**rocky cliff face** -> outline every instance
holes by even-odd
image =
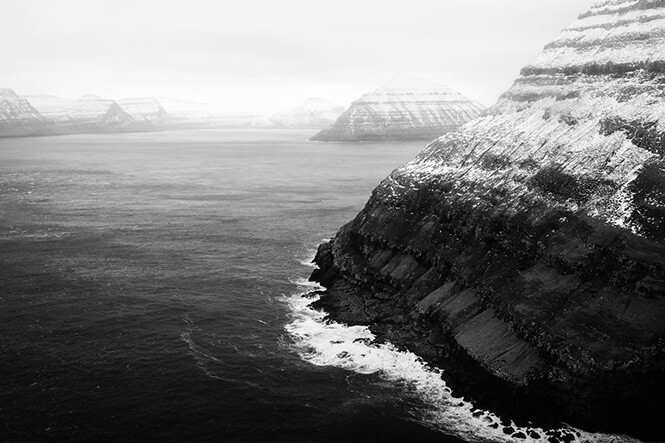
[[[394,79],[380,88],[359,98],[337,119],[333,126],[318,133],[312,140],[327,141],[418,140],[429,140],[455,129],[480,115],[484,110],[483,106],[467,99],[452,89],[426,80],[404,79]]]
[[[0,89],[0,137],[39,135],[49,133],[49,128],[46,119],[26,100],[19,97],[12,89]]]
[[[507,413],[519,414],[528,408],[528,418],[561,420],[603,430],[625,432],[655,440],[663,437],[658,418],[665,386],[665,82],[665,3],[661,0],[614,0],[598,2],[548,46],[486,115],[431,143],[415,160],[391,173],[374,191],[364,210],[318,250],[313,278],[328,288],[318,304],[336,319],[355,324],[368,324],[382,337],[410,349],[447,370],[447,376],[456,391],[498,411],[519,404]]]
[[[283,112],[272,115],[270,119],[275,126],[285,128],[321,129],[332,125],[344,110],[344,107],[337,105],[331,101],[319,98],[311,98],[306,101],[302,105]]]
[[[148,128],[164,128],[168,123],[169,119],[169,115],[158,99],[151,97],[138,97],[136,98],[129,98],[118,100],[117,104],[138,124],[142,124]]]
[[[56,135],[86,133],[144,132],[173,129],[248,128],[275,128],[275,123],[267,116],[251,114],[246,115],[226,114],[218,108],[211,105],[174,99],[149,97],[128,98],[119,100],[105,99],[92,94],[73,100],[47,95],[30,95],[18,98],[11,90],[0,90],[10,92],[0,93],[0,101],[2,108],[0,118],[0,136]]]
[[[76,100],[69,100],[47,95],[35,95],[26,97],[41,114],[51,121],[57,133],[113,132],[127,130],[135,130],[136,122],[116,101],[99,97],[95,95],[86,95]]]

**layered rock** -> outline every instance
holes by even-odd
[[[480,115],[484,110],[483,106],[466,98],[457,92],[445,86],[425,80],[415,79],[394,79],[383,86],[370,93],[364,95],[352,103],[348,109],[338,118],[332,127],[323,130],[313,137],[312,140],[327,141],[365,141],[388,140],[430,140],[453,130]]]
[[[323,98],[310,98],[301,105],[283,112],[271,115],[270,119],[275,126],[285,128],[320,129],[333,125],[345,108]]]
[[[136,130],[136,122],[115,100],[105,99],[91,94],[83,96],[77,100],[71,100],[45,95],[35,95],[26,97],[38,111],[53,123],[57,133],[114,132],[129,130]]]
[[[431,143],[415,160],[391,173],[374,191],[364,210],[328,243],[321,246],[315,260],[320,268],[312,277],[328,288],[318,303],[336,319],[355,324],[368,324],[382,337],[410,349],[443,368],[456,390],[494,409],[519,404],[509,412],[516,415],[528,408],[527,416],[557,420],[654,439],[662,438],[659,420],[665,386],[665,68],[665,3],[661,0],[612,0],[598,2],[551,43],[489,111],[482,117]]]
[[[0,137],[24,136],[48,134],[50,130],[48,123],[44,117],[32,106],[28,100],[21,98],[11,89],[0,89]]]
[[[165,128],[169,121],[169,115],[158,99],[151,97],[139,97],[137,98],[127,98],[118,100],[118,104],[123,110],[127,112],[136,123],[145,125],[146,127],[159,128]]]
[[[0,136],[55,135],[87,133],[144,132],[175,129],[244,128],[272,128],[277,125],[267,116],[252,114],[227,114],[212,105],[175,99],[148,97],[127,98],[119,100],[105,99],[92,94],[73,100],[47,95],[30,95],[20,98],[10,90],[0,90],[1,113],[0,118]]]

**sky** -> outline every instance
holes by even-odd
[[[298,105],[310,97],[324,97],[344,106],[396,76],[427,78],[447,85],[472,99],[489,106],[511,85],[522,67],[534,59],[542,48],[592,4],[594,0],[176,0],[0,0],[0,86],[14,89],[20,95],[44,93],[69,98],[91,93],[110,98],[158,96],[215,104],[227,112],[272,112]]]

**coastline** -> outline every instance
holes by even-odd
[[[352,275],[348,269],[359,269],[339,258],[342,253],[352,255],[345,247],[349,247],[347,224],[331,242],[320,245],[314,262],[319,267],[310,278],[328,289],[316,293],[321,297],[312,306],[324,311],[331,320],[349,325],[367,326],[376,336],[379,343],[389,342],[401,349],[415,353],[431,366],[443,370],[446,381],[455,393],[473,402],[475,407],[492,411],[503,417],[509,417],[521,426],[535,424],[545,427],[559,426],[563,423],[594,432],[625,434],[647,440],[658,440],[662,435],[658,420],[659,403],[657,393],[662,379],[655,370],[650,373],[638,365],[636,370],[602,372],[598,370],[573,374],[567,371],[552,357],[538,351],[539,363],[521,380],[498,372],[483,362],[482,356],[476,355],[460,344],[460,338],[455,336],[460,320],[423,306],[423,293],[433,293],[442,281],[432,277],[432,272],[425,272],[413,281],[407,279],[400,281],[373,280],[360,273]],[[475,338],[479,345],[498,345],[492,339],[492,334],[502,334],[503,323],[492,320],[487,323],[491,329]],[[491,301],[485,298],[477,309],[491,309]],[[464,300],[451,298],[450,303],[459,305]],[[511,362],[520,363],[521,354]],[[421,296],[413,296],[414,287]],[[496,351],[510,353],[510,348]],[[512,344],[511,339],[499,346]]]

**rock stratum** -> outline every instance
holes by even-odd
[[[145,125],[146,127],[159,128],[163,128],[168,125],[171,117],[162,104],[157,98],[151,97],[137,97],[135,98],[127,98],[119,100],[117,103],[131,118],[135,123]]]
[[[660,420],[665,382],[665,0],[614,0],[597,2],[521,71],[521,76],[485,115],[430,143],[416,159],[392,172],[373,192],[364,209],[329,242],[320,246],[315,261],[319,268],[311,277],[327,287],[315,305],[326,310],[333,319],[351,324],[369,325],[378,336],[414,352],[443,369],[455,392],[511,417],[565,422],[595,430],[626,433],[659,442],[664,437]]]
[[[0,137],[5,137],[99,133],[145,132],[177,129],[254,128],[320,128],[330,123],[342,110],[322,99],[308,100],[304,105],[282,114],[271,116],[250,113],[242,114],[229,114],[214,105],[161,97],[136,97],[117,100],[107,99],[91,94],[72,100],[49,95],[31,95],[20,97],[10,89],[0,89]]]
[[[477,117],[485,110],[483,106],[466,98],[457,92],[447,87],[427,80],[397,78],[372,92],[364,95],[352,103],[348,109],[342,113],[332,126],[319,132],[311,139],[319,141],[375,141],[398,140],[429,140],[456,129],[467,122]]]
[[[47,121],[27,100],[20,97],[11,89],[0,89],[0,135],[9,136],[23,136],[38,135],[48,130]]]
[[[135,129],[140,129],[132,117],[114,100],[102,98],[91,93],[76,100],[69,100],[47,95],[38,95],[25,97],[48,121],[51,132],[58,134],[107,132],[127,131]]]

